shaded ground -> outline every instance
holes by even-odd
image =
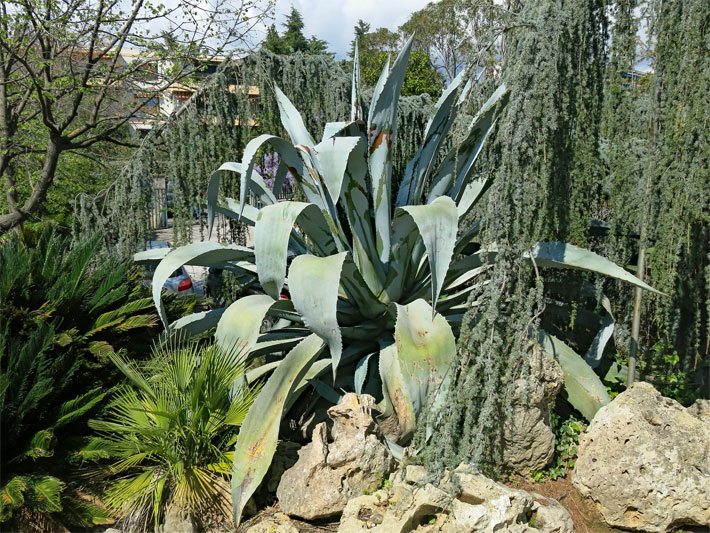
[[[572,484],[569,476],[555,480],[547,480],[543,482],[532,482],[521,476],[514,476],[509,480],[501,480],[502,483],[511,487],[537,493],[549,498],[555,499],[568,510],[573,520],[576,533],[610,533],[620,531],[605,524],[592,501],[582,498],[576,488]]]

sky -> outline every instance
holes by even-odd
[[[293,6],[301,13],[304,23],[304,35],[309,38],[313,35],[328,42],[330,51],[336,53],[336,59],[344,59],[349,51],[354,34],[354,28],[360,18],[371,25],[371,31],[383,26],[393,31],[405,22],[413,12],[420,10],[432,0],[276,0],[276,25],[279,32],[283,30],[282,24]]]

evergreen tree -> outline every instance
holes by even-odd
[[[593,178],[580,172],[596,148],[597,125],[595,121],[602,81],[599,69],[603,63],[605,24],[605,0],[547,0],[524,3],[521,12],[522,24],[507,36],[507,62],[503,76],[511,98],[498,123],[497,140],[488,153],[487,166],[482,172],[496,174],[485,210],[491,221],[485,231],[486,239],[498,247],[497,263],[490,273],[490,282],[469,298],[478,304],[471,307],[464,318],[458,343],[460,363],[451,385],[447,404],[435,415],[443,422],[428,442],[423,428],[415,445],[425,448],[420,458],[435,472],[442,472],[444,467],[454,467],[463,461],[492,466],[500,463],[503,424],[513,392],[510,385],[528,369],[525,339],[531,326],[539,325],[544,300],[542,281],[524,254],[534,242],[542,240],[566,240],[575,221],[589,215],[569,208]]]
[[[308,42],[306,51],[310,54],[327,54],[328,43],[324,40],[318,38],[312,35]]]
[[[282,41],[285,48],[288,52],[304,52],[308,50],[309,43],[303,33],[304,24],[301,14],[292,6],[291,11],[287,17],[286,22],[282,25],[285,27],[285,31],[282,37]]]
[[[276,29],[275,24],[272,24],[267,31],[266,37],[262,45],[263,48],[275,54],[283,54],[289,52],[285,49],[285,45],[282,38],[278,33]]]
[[[366,34],[370,31],[371,25],[361,19],[359,19],[354,29],[355,38],[351,42],[349,57],[352,59],[354,56],[355,43],[356,41],[360,42]]]

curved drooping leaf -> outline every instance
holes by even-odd
[[[224,245],[212,242],[200,242],[190,244],[174,249],[164,257],[162,261],[157,265],[152,282],[152,293],[154,302],[164,326],[168,328],[167,317],[161,299],[161,291],[166,281],[176,269],[186,264],[199,265],[207,265],[229,261],[253,260],[253,251],[248,248],[236,245]]]
[[[244,507],[262,480],[268,469],[276,449],[279,425],[285,404],[295,384],[299,382],[313,361],[317,358],[324,346],[322,341],[316,334],[311,334],[288,353],[275,370],[264,386],[251,407],[242,425],[235,448],[231,487],[235,525],[239,525]]]
[[[397,304],[397,317],[395,327],[395,343],[380,351],[380,368],[383,385],[383,392],[388,400],[385,404],[385,414],[390,411],[396,415],[399,428],[399,442],[404,442],[410,437],[416,426],[416,417],[425,404],[428,392],[434,387],[439,387],[455,359],[456,349],[454,335],[448,322],[440,315],[432,317],[433,309],[426,301],[419,299],[405,306]]]
[[[426,250],[432,276],[431,281],[432,314],[436,309],[436,302],[438,298],[451,262],[456,238],[458,218],[455,203],[448,197],[440,197],[428,205],[410,206],[401,207],[411,216],[422,238]]]
[[[340,198],[345,176],[345,172],[350,158],[350,154],[358,143],[361,141],[360,137],[331,137],[318,144],[315,148],[316,153],[319,161],[323,179],[326,189],[330,196],[333,205],[337,205]]]
[[[430,294],[431,300],[434,304],[434,310],[450,264],[455,244],[458,218],[454,202],[448,197],[440,197],[430,204],[397,208],[393,230],[398,242],[393,249],[393,260],[390,265],[390,275],[386,289],[391,301],[399,301],[403,290],[412,288],[404,287],[407,280],[412,280],[419,260],[415,251],[415,246],[420,236],[424,244],[432,274],[430,283],[431,289]]]
[[[189,314],[177,320],[171,324],[171,330],[181,331],[187,335],[191,336],[206,332],[217,325],[225,310],[225,307],[196,313]]]
[[[264,291],[275,299],[278,299],[285,280],[289,240],[293,237],[293,226],[297,222],[305,234],[310,238],[313,245],[321,254],[328,255],[336,252],[337,248],[331,233],[321,211],[315,205],[302,202],[285,201],[260,209],[255,230],[255,248],[256,264],[260,282]]]
[[[264,318],[274,305],[278,303],[275,299],[268,295],[248,295],[234,302],[225,310],[215,332],[215,340],[218,345],[228,350],[238,344],[243,344],[244,353],[248,354],[257,342]]]
[[[304,322],[309,329],[325,340],[328,346],[333,364],[333,380],[335,380],[342,351],[342,338],[340,328],[337,321],[337,304],[341,273],[347,252],[343,252],[338,254],[326,257],[319,257],[308,255],[299,256],[294,259],[289,270],[289,285],[294,306],[303,318]]]
[[[448,133],[457,116],[459,102],[457,98],[460,85],[468,76],[468,69],[463,69],[449,85],[438,100],[434,107],[425,129],[422,145],[407,166],[399,188],[395,205],[399,207],[407,205],[415,205],[421,203],[422,190],[427,178],[432,164],[442,142]]]
[[[171,248],[155,248],[135,253],[133,257],[133,261],[137,264],[143,264],[154,263],[159,261],[163,259],[171,250]]]
[[[645,283],[613,262],[593,252],[562,242],[542,242],[536,244],[530,254],[538,266],[545,267],[579,269],[602,274],[619,279],[646,290],[659,294],[663,294]]]
[[[279,154],[279,160],[283,162],[296,179],[302,181],[308,178],[304,163],[297,149],[287,141],[274,135],[263,134],[251,140],[244,149],[241,171],[239,209],[240,217],[246,201],[246,193],[252,186],[253,179],[260,184],[264,181],[254,170],[256,155],[264,145],[269,144],[273,150]],[[304,186],[304,191],[309,201],[318,204],[322,209],[320,195],[309,194],[308,188]],[[272,198],[267,198],[266,204],[275,204],[276,200],[272,192],[268,191]]]
[[[563,370],[565,382],[565,389],[568,401],[590,422],[598,410],[610,401],[607,391],[600,379],[591,367],[585,362],[583,358],[562,341],[542,330],[537,331],[537,341],[544,350],[556,358]]]

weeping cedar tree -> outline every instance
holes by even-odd
[[[154,179],[167,178],[173,186],[173,224],[175,244],[191,243],[193,218],[191,206],[203,207],[199,192],[207,190],[210,173],[223,162],[241,153],[249,140],[260,133],[284,134],[273,89],[274,84],[289,94],[302,116],[309,131],[321,131],[327,122],[339,119],[349,113],[351,77],[329,56],[300,54],[276,55],[263,50],[244,59],[225,63],[180,115],[174,117],[163,127],[152,131],[109,188],[96,195],[81,194],[76,200],[73,233],[76,240],[85,232],[101,231],[108,245],[131,251],[138,242],[145,241],[152,230],[151,215],[157,209],[152,199]],[[401,98],[398,110],[398,135],[393,144],[392,159],[395,175],[400,176],[422,139],[422,133],[431,108],[431,100],[426,94]],[[222,221],[215,226],[219,242],[239,242],[243,227]],[[221,189],[226,196],[239,197],[239,179],[224,178]],[[259,92],[259,102],[251,100],[247,91],[233,90],[235,80],[242,86],[255,86]],[[200,217],[202,237],[206,236],[206,227]]]
[[[544,305],[543,284],[533,264],[521,258],[537,240],[554,239],[586,245],[585,232],[591,213],[597,208],[599,115],[602,100],[603,60],[606,25],[604,0],[578,0],[570,2],[527,2],[519,15],[528,24],[507,35],[504,80],[510,91],[510,101],[499,121],[495,140],[486,155],[484,172],[496,176],[482,213],[489,222],[484,231],[485,239],[498,244],[499,254],[488,284],[468,298],[476,304],[465,314],[457,347],[459,364],[451,384],[448,402],[429,415],[443,421],[438,431],[429,437],[421,424],[414,444],[423,451],[417,458],[437,474],[464,461],[490,466],[500,464],[503,422],[515,379],[527,373],[527,359],[524,341],[529,328],[539,325]]]
[[[647,247],[649,277],[660,289],[673,295],[670,299],[651,298],[644,313],[651,318],[647,333],[651,341],[658,340],[671,344],[681,357],[681,370],[686,373],[695,372],[698,383],[704,385],[702,393],[710,398],[710,340],[708,336],[708,317],[710,313],[710,136],[707,121],[707,111],[710,105],[710,66],[706,58],[710,55],[710,10],[703,0],[679,2],[657,0],[652,3],[653,13],[652,33],[656,41],[650,124],[649,155],[644,177],[646,201],[639,214],[645,231],[641,245]]]

